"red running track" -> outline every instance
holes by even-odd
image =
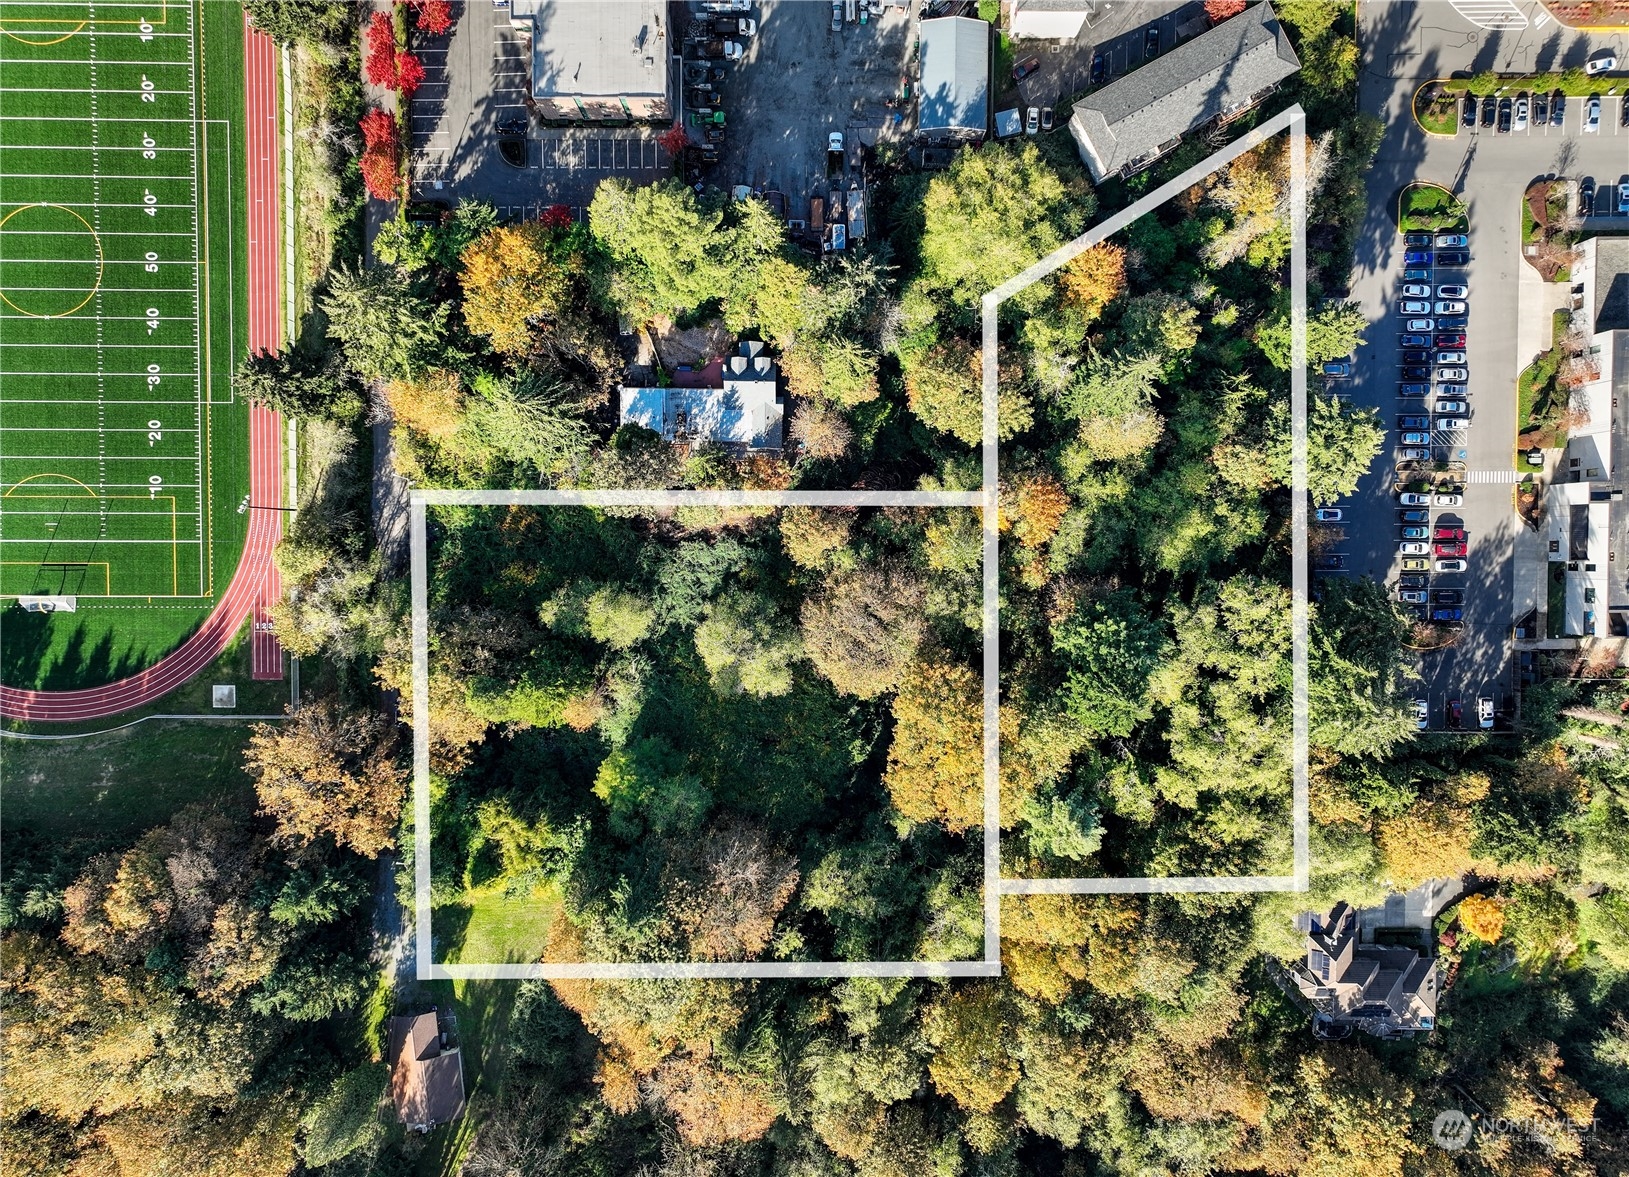
[[[162,660],[138,674],[101,687],[69,691],[32,691],[0,686],[0,716],[16,720],[69,722],[113,716],[157,699],[188,681],[220,656],[249,614],[255,617],[252,668],[253,678],[282,678],[282,650],[272,635],[262,629],[268,607],[280,597],[280,579],[271,557],[282,532],[282,513],[276,510],[251,510],[244,552],[230,584],[202,627]],[[281,343],[278,144],[275,91],[280,60],[272,40],[251,27],[245,17],[249,224],[248,268],[249,350],[275,350]],[[259,406],[250,406],[250,502],[258,505],[281,506],[282,421],[279,415]]]

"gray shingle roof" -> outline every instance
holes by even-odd
[[[1591,328],[1595,333],[1629,328],[1629,238],[1611,238],[1603,237],[1596,240],[1593,301],[1596,319]]]
[[[1299,69],[1299,61],[1269,3],[1265,0],[1075,103],[1069,127],[1095,180],[1155,153],[1162,146],[1218,116],[1244,107],[1252,96],[1279,83]]]
[[[971,131],[983,134],[988,129],[990,81],[989,26],[985,21],[964,17],[944,17],[920,21],[920,93],[918,127],[920,132]]]

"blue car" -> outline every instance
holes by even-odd
[[[1430,337],[1418,334],[1405,334],[1400,337],[1400,343],[1403,348],[1425,348],[1430,346]]]
[[[1410,509],[1399,512],[1403,523],[1428,523],[1430,515],[1429,510],[1418,509]]]
[[[1398,429],[1406,430],[1429,429],[1429,419],[1423,416],[1400,416],[1398,420]]]
[[[1434,622],[1458,622],[1462,620],[1463,610],[1458,608],[1433,609],[1431,616]]]
[[[1438,319],[1437,324],[1439,329],[1458,332],[1468,330],[1468,317],[1457,317]]]
[[[1403,526],[1401,529],[1402,538],[1406,540],[1419,540],[1428,538],[1428,528],[1424,526]]]
[[[1405,266],[1428,266],[1432,264],[1433,254],[1429,251],[1406,251],[1404,257]]]
[[[1404,397],[1426,397],[1429,392],[1429,385],[1422,383],[1402,383],[1400,387],[1400,395]]]
[[[1419,269],[1406,269],[1403,276],[1405,281],[1410,282],[1417,281],[1430,282],[1431,270],[1421,268]]]

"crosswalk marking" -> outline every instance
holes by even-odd
[[[1525,472],[1514,470],[1475,470],[1467,472],[1464,481],[1468,484],[1511,484],[1521,481],[1525,476]]]
[[[1451,0],[1451,5],[1460,16],[1479,28],[1521,30],[1529,26],[1528,17],[1510,0]]]

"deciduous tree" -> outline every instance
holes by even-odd
[[[926,629],[921,610],[925,587],[913,574],[898,564],[873,563],[841,576],[803,604],[801,615],[805,649],[819,671],[842,692],[871,699],[898,688]]]
[[[463,313],[470,330],[488,338],[497,352],[514,355],[524,354],[532,346],[534,327],[558,315],[571,287],[569,272],[555,260],[550,247],[553,233],[538,222],[526,222],[519,225],[495,227],[466,247],[460,256],[460,281],[464,291]]]
[[[940,660],[918,663],[905,678],[892,706],[895,725],[884,782],[895,808],[914,822],[936,821],[959,833],[982,823],[983,731],[983,704],[980,678],[963,664]]]

